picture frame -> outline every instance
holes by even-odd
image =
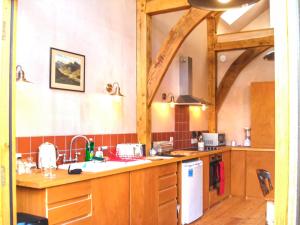
[[[85,92],[85,56],[80,54],[75,53],[54,48],[50,48],[50,81],[49,87],[52,89],[56,89],[67,90],[72,91]]]

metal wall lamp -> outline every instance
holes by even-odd
[[[260,0],[188,0],[189,4],[193,7],[195,7],[209,10],[216,11],[223,11],[227,10],[231,8],[234,8],[246,6],[253,4],[259,1]]]
[[[119,96],[123,97],[125,96],[121,93],[119,83],[117,82],[112,83],[114,84],[108,83],[106,86],[106,90],[110,95],[115,96]]]
[[[16,67],[16,80],[17,82],[21,82],[32,83],[31,81],[27,80],[25,76],[25,72],[23,71],[22,66],[18,65]]]
[[[173,94],[171,93],[165,94],[167,93],[162,93],[162,98],[163,102],[166,102],[170,104],[170,107],[174,108],[175,106],[175,98]]]

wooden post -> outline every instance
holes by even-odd
[[[209,132],[216,132],[217,130],[217,121],[216,102],[217,80],[217,54],[215,50],[216,36],[216,20],[214,16],[210,16],[208,17],[207,18],[207,31],[208,59],[208,87],[209,101],[211,104],[209,107],[209,117],[208,126]]]
[[[146,12],[146,0],[137,0],[137,63],[137,69],[136,67],[137,75],[137,112],[137,125],[136,127],[137,131],[138,141],[146,145],[147,155],[151,145],[151,113],[150,106],[147,105],[148,96],[147,89],[147,76],[151,62],[151,31],[152,21],[150,16]]]
[[[0,77],[0,153],[0,224],[8,225],[13,223],[16,224],[16,202],[15,195],[16,191],[15,156],[15,81],[15,70],[16,66],[15,62],[16,30],[16,12],[17,0],[3,0],[1,6],[2,15],[1,22],[2,25],[1,30],[1,46],[0,69],[1,70]],[[13,30],[11,30],[11,23],[13,26]]]

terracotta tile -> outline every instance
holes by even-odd
[[[157,134],[156,133],[152,133],[152,141],[156,141],[157,139]]]
[[[103,135],[95,135],[95,144],[98,148],[98,146],[102,146],[103,144]]]
[[[18,137],[17,139],[18,147],[17,152],[20,153],[30,153],[31,146],[30,145],[30,137]]]
[[[39,151],[39,147],[44,141],[42,140],[44,140],[42,136],[38,137],[31,137],[31,152],[37,152]]]
[[[57,146],[58,150],[66,150],[66,140],[65,136],[55,136],[55,145]]]
[[[26,154],[27,155],[25,159],[24,157],[25,160],[27,157],[31,157],[34,163],[35,162],[37,165],[38,167],[38,153],[32,153],[28,155]],[[23,156],[22,157],[23,159]]]
[[[75,136],[73,135],[67,135],[69,136],[65,136],[65,141],[66,147],[65,145],[67,151],[68,150],[69,150],[71,142],[71,139]],[[76,148],[75,144],[73,147],[72,145],[72,148]]]
[[[118,134],[117,139],[117,143],[120,144],[121,144],[125,142],[125,139],[124,134]]]
[[[82,138],[78,138],[75,142],[74,145],[75,143],[75,148],[78,149],[84,149],[85,150],[86,149],[86,145],[87,141],[86,140]],[[93,141],[95,141],[94,138]]]
[[[131,138],[130,134],[124,134],[124,139],[125,143],[131,143]]]
[[[135,139],[136,135],[135,133],[131,133],[130,136],[131,143],[137,143],[136,138]]]
[[[109,146],[107,147],[111,146],[111,144],[110,135],[105,134],[104,136],[103,134],[103,146]]]
[[[118,135],[116,134],[112,134],[111,137],[111,146],[116,146],[118,143]]]
[[[44,142],[50,142],[48,143],[54,144],[55,143],[54,136],[45,136],[44,138]]]
[[[134,133],[131,138],[132,138],[132,142],[134,143],[138,143],[138,140],[137,135],[138,134]]]

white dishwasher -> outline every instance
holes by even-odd
[[[182,164],[182,206],[181,204],[182,210],[182,219],[181,224],[188,224],[194,221],[203,215],[203,162],[200,160],[194,160],[192,161],[184,161]]]

